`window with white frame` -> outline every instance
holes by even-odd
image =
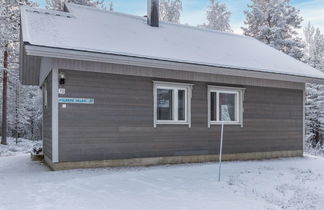
[[[213,86],[208,86],[208,125],[224,123],[225,124],[238,124],[242,125],[243,119],[243,103],[244,89],[240,88],[219,87]]]
[[[154,82],[154,127],[156,127],[156,124],[188,124],[190,128],[191,121],[190,117],[191,107],[191,95],[192,85],[188,84],[177,83],[161,82]]]

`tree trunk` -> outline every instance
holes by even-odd
[[[5,45],[3,65],[4,68],[3,71],[3,96],[2,115],[2,135],[1,144],[7,145],[7,98],[8,74],[7,70],[8,66],[8,44]]]
[[[16,110],[15,117],[15,122],[16,138],[16,144],[18,144],[19,132],[18,128],[19,120],[19,82],[17,77],[16,88],[16,108],[15,112]]]
[[[34,140],[34,120],[32,116],[31,121],[31,139]]]

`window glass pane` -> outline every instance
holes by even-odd
[[[157,89],[157,120],[173,120],[173,112],[172,107],[173,101],[173,90],[169,89]]]
[[[217,111],[216,112],[217,102],[217,96],[216,92],[211,92],[211,97],[210,104],[211,102],[210,109],[211,107],[210,114],[211,114],[210,119],[212,121],[217,121],[216,115]]]
[[[185,120],[185,90],[178,90],[178,120]]]
[[[220,121],[236,121],[235,107],[236,99],[236,94],[224,93],[219,93],[219,103]]]

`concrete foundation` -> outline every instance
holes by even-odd
[[[168,164],[198,163],[218,161],[219,155],[196,155],[192,156],[180,156],[160,157],[138,158],[129,159],[111,160],[92,161],[72,162],[65,162],[53,163],[49,158],[45,156],[45,161],[48,166],[53,170],[63,170],[83,168],[91,168],[114,167],[119,167],[142,166],[148,166]],[[221,157],[224,161],[245,160],[257,160],[277,158],[292,157],[303,157],[303,150],[295,150],[293,151],[283,151],[265,152],[245,153],[229,154],[225,154]]]

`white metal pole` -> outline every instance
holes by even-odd
[[[223,132],[224,128],[224,124],[222,121],[221,128],[221,134],[220,145],[219,160],[219,171],[218,180],[220,183],[221,173],[221,169],[222,155],[223,139]]]

